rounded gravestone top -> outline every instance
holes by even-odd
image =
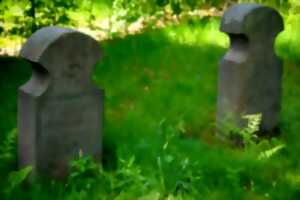
[[[38,62],[40,58],[43,53],[51,44],[52,43],[60,37],[67,33],[71,33],[76,31],[71,29],[54,27],[55,26],[49,26],[51,27],[47,27],[40,29],[31,35],[31,36],[24,45],[21,50],[20,55],[20,56],[29,60],[33,62]]]
[[[98,61],[101,56],[100,45],[96,40],[89,36],[85,34],[71,29],[52,26],[40,29],[33,34],[27,41],[23,46],[20,53],[20,56],[32,62],[39,63],[50,72],[63,70],[64,66],[80,66],[85,67],[92,68],[94,64]]]
[[[274,35],[278,34],[279,32],[283,30],[283,20],[279,13],[275,9],[261,5],[252,3],[246,4],[238,4],[233,6],[227,10],[224,14],[222,18],[220,30],[223,32],[234,34],[244,34],[250,36],[260,35],[260,37],[264,35],[270,35],[270,33],[274,33]]]

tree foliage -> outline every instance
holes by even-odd
[[[68,24],[73,23],[70,19],[68,15],[68,10],[73,10],[77,8],[79,4],[77,0],[39,0],[29,0],[21,1],[7,0],[3,0],[0,6],[0,18],[2,34],[3,33],[24,36],[28,36],[35,30],[41,27],[51,25],[64,24]]]
[[[93,28],[93,23],[98,17],[93,13],[93,9],[97,3],[103,3],[108,5],[111,7],[113,17],[117,20],[122,20],[128,23],[135,21],[141,17],[157,16],[161,16],[166,13],[177,16],[184,12],[191,11],[197,9],[209,9],[213,7],[221,10],[234,3],[251,2],[255,2],[274,6],[278,8],[284,8],[295,7],[294,4],[297,4],[298,0],[110,0],[39,0],[24,0],[20,1],[14,0],[2,0],[0,6],[0,34],[13,35],[17,35],[25,37],[29,35],[35,30],[41,27],[51,25],[76,25],[76,21],[71,19],[69,15],[70,11],[86,10],[89,16],[87,20],[90,27]],[[87,9],[85,5],[89,5]]]

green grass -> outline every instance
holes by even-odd
[[[138,35],[103,42],[102,47],[104,56],[95,68],[93,79],[96,85],[105,89],[104,163],[103,168],[96,165],[87,158],[73,162],[72,176],[64,183],[50,181],[36,182],[31,186],[21,183],[27,171],[12,172],[16,170],[16,147],[14,134],[16,126],[16,89],[30,77],[30,68],[25,62],[17,59],[1,59],[0,89],[1,93],[0,126],[1,135],[0,158],[0,187],[2,198],[13,199],[129,199],[153,200],[164,199],[229,199],[247,199],[251,200],[270,199],[298,199],[300,194],[300,168],[299,152],[300,108],[299,95],[300,67],[297,63],[297,54],[291,54],[285,50],[293,45],[288,43],[292,33],[288,30],[277,40],[277,52],[285,58],[283,88],[282,135],[277,139],[263,141],[259,144],[244,150],[233,148],[227,144],[222,144],[214,137],[216,103],[218,64],[228,45],[228,38],[218,31],[219,21],[206,19],[199,22],[188,22],[179,26],[148,32]],[[268,159],[261,160],[257,159],[260,152],[281,143],[287,144],[285,148]]]

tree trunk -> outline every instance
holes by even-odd
[[[29,15],[32,19],[31,31],[32,33],[36,31],[37,27],[36,22],[36,18],[35,14],[36,16],[35,10],[36,12],[35,8],[36,10],[36,6],[35,2],[36,4],[35,0],[30,0],[31,6],[29,11]]]

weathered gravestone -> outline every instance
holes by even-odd
[[[224,133],[225,124],[238,128],[244,128],[247,121],[242,117],[246,115],[262,113],[262,119],[260,129],[261,132],[274,132],[278,130],[281,99],[281,89],[282,63],[275,54],[274,49],[274,44],[276,36],[283,30],[283,19],[277,11],[271,8],[255,4],[240,4],[232,7],[224,13],[221,23],[220,30],[228,34],[230,38],[230,47],[220,63],[219,70],[218,96],[217,117],[217,131],[221,137]]]
[[[69,168],[69,161],[78,157],[79,154],[92,156],[99,161],[101,154],[101,142],[103,110],[103,91],[98,89],[92,84],[91,77],[92,68],[100,58],[100,47],[97,41],[82,33],[69,29],[54,27],[47,27],[39,30],[31,36],[21,50],[20,56],[31,62],[33,72],[30,80],[19,89],[18,110],[18,145],[19,163],[20,167],[28,165],[32,165],[34,170],[33,174],[58,178],[63,178],[68,174]]]

